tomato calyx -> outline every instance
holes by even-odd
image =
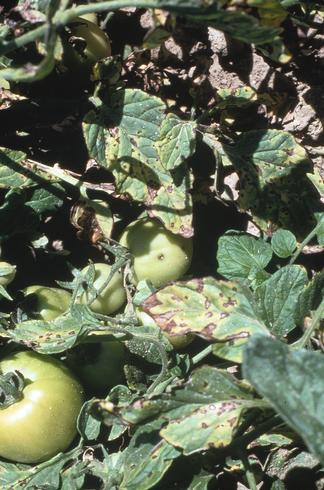
[[[22,399],[22,395],[25,384],[25,379],[23,375],[19,371],[15,370],[16,371],[6,373],[0,376],[0,409],[6,408],[13,404]]]

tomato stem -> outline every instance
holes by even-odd
[[[294,349],[299,349],[303,348],[307,345],[311,338],[318,324],[323,317],[324,315],[324,300],[323,298],[320,304],[316,310],[314,314],[310,325],[300,339],[290,346]]]
[[[245,449],[244,449],[239,452],[240,454],[240,458],[243,465],[248,485],[250,490],[257,490],[257,484],[255,478],[247,453]]]
[[[301,253],[305,246],[314,238],[317,233],[319,229],[323,225],[321,221],[319,221],[317,225],[315,227],[306,237],[300,244],[296,251],[295,252],[292,256],[289,262],[289,266],[290,265],[294,264],[296,260]]]

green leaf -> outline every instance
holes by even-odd
[[[144,325],[146,326],[136,327],[137,336],[127,342],[127,347],[130,352],[145,359],[149,362],[156,364],[161,364],[161,356],[160,352],[157,347],[157,345],[145,340],[145,335],[149,335],[157,341],[162,345],[166,351],[171,351],[172,347],[171,345],[162,334],[162,333],[159,327],[154,325]],[[143,333],[143,337],[139,336]]]
[[[287,258],[291,256],[295,250],[297,246],[297,242],[296,238],[293,233],[288,230],[281,229],[276,231],[273,235],[271,239],[271,245],[272,249],[277,256],[281,258]]]
[[[323,374],[324,370],[324,356],[319,352],[312,352],[302,349],[292,353],[287,346],[279,341],[261,336],[257,336],[248,343],[245,351],[243,365],[243,376],[249,380],[256,389],[274,408],[287,424],[301,436],[308,447],[320,460],[324,465],[324,423],[323,414],[324,406],[323,402],[324,384]]]
[[[161,479],[171,465],[174,459],[180,456],[181,452],[162,439],[159,434],[160,423],[155,424],[153,422],[137,429],[137,430],[124,454],[125,460],[125,469],[122,480],[119,487],[122,490],[147,490],[155,486]]]
[[[295,308],[295,320],[297,325],[303,326],[304,319],[308,316],[310,316],[312,311],[317,309],[320,304],[322,299],[324,296],[324,269],[320,273],[315,274],[311,281],[308,283],[299,296],[298,301]]]
[[[93,400],[87,400],[84,404],[78,417],[77,424],[78,431],[82,437],[86,440],[95,440],[99,435],[101,427],[101,422],[92,415],[90,410],[92,406]]]
[[[281,338],[285,337],[289,332],[295,328],[295,310],[300,295],[308,281],[306,270],[302,267],[297,265],[288,265],[275,272],[270,278],[265,281],[256,289],[255,294],[258,305],[260,315],[269,329],[271,333]]]
[[[231,280],[246,279],[250,277],[251,273],[255,274],[265,268],[271,260],[272,256],[271,246],[263,240],[244,233],[235,232],[230,230],[218,240],[218,246],[217,256],[218,266],[218,273]]]
[[[324,247],[324,212],[320,212],[322,213],[315,213],[315,217],[318,223],[317,224],[316,232],[317,238],[319,245]]]
[[[216,280],[209,277],[182,282],[176,282],[159,290],[144,301],[141,307],[163,331],[170,335],[183,335],[189,333],[195,333],[208,340],[215,343],[213,347],[214,354],[229,360],[240,362],[244,345],[249,337],[257,332],[267,334],[267,329],[258,319],[250,302],[245,295],[245,290],[235,283]]]
[[[281,480],[277,480],[272,483],[271,488],[270,490],[286,490],[285,484]]]
[[[157,146],[159,156],[164,167],[169,170],[172,170],[180,165],[195,152],[196,137],[195,133],[196,123],[193,121],[183,121],[174,114],[170,113],[162,122],[160,133],[160,137]]]
[[[36,488],[49,488],[55,490],[59,490],[61,487],[63,468],[66,466],[73,465],[75,462],[73,458],[77,458],[81,453],[81,449],[76,449],[72,457],[70,453],[64,454],[61,453],[46,462],[35,466],[31,466],[20,464],[16,464],[0,462],[0,485],[2,490],[24,489],[28,490],[32,490]],[[83,473],[86,467],[86,463],[84,460],[80,466],[79,464],[79,471],[83,470]]]
[[[20,163],[26,158],[26,154],[20,151],[11,150],[6,148],[1,147],[0,150],[0,188],[5,188],[22,187],[30,182],[28,176],[23,173]]]
[[[50,211],[54,211],[63,204],[63,200],[66,195],[65,189],[61,185],[57,183],[49,183],[47,186],[44,181],[44,185],[35,187],[34,188],[31,196],[26,203],[26,205],[32,208],[37,214],[41,214]]]
[[[3,203],[0,207],[0,221],[1,225],[0,232],[0,239],[3,240],[15,235],[20,235],[24,233],[29,234],[33,234],[39,223],[39,218],[31,208],[25,205],[27,198],[26,193],[24,189],[15,189],[7,192]]]
[[[106,148],[106,143],[105,138],[106,130],[102,122],[98,119],[98,115],[94,112],[90,111],[86,116],[85,122],[83,124],[83,134],[87,148],[91,157],[95,160],[102,166],[106,166],[106,160],[105,156]]]
[[[187,490],[208,490],[209,486],[209,483],[216,478],[214,474],[206,473],[203,469],[199,474],[194,476]]]
[[[26,194],[25,199],[26,205],[32,208],[37,214],[41,214],[47,211],[51,211],[62,205],[64,199],[66,194],[64,188],[51,177],[49,177],[43,172],[33,168],[32,164],[23,163],[26,159],[26,154],[22,152],[6,149],[8,148],[0,148],[0,188],[11,189],[31,188],[31,195]]]

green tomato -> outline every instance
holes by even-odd
[[[83,17],[76,17],[69,26],[70,32],[70,36],[69,40],[63,42],[64,52],[64,56],[63,57],[65,64],[73,69],[89,69],[98,61],[111,55],[111,49],[108,36],[99,28],[97,24]]]
[[[96,14],[94,13],[88,13],[86,14],[80,15],[79,18],[84,19],[93,23],[98,24],[98,19]]]
[[[89,306],[92,311],[100,314],[109,315],[119,310],[126,300],[126,293],[124,289],[122,275],[120,272],[116,272],[112,277],[109,283],[100,294]],[[106,281],[109,275],[111,269],[110,265],[103,263],[95,263],[93,265],[95,269],[95,279],[93,285],[95,289],[100,290]],[[91,292],[85,292],[80,299],[81,304],[88,304],[91,299]],[[83,269],[82,273],[85,274],[89,268],[89,265]]]
[[[106,392],[115,385],[120,384],[124,381],[124,373],[123,369],[125,361],[125,351],[123,343],[115,340],[110,341],[106,341],[94,344],[86,344],[81,346],[81,353],[76,362],[76,371],[84,386],[88,388],[91,392],[98,393]]]
[[[169,282],[180,278],[186,273],[190,266],[192,255],[192,240],[172,233],[167,230],[156,220],[144,218],[136,221],[127,226],[122,235],[120,241],[121,244],[129,249],[133,257],[133,269],[136,283],[142,280],[150,280],[155,287],[159,287],[163,286]]]
[[[181,350],[188,346],[194,339],[194,335],[189,333],[184,335],[170,335],[165,332],[162,333],[167,337],[168,340],[176,350]],[[149,325],[157,326],[153,318],[145,312],[139,308],[136,308],[135,310],[138,319],[142,325],[146,325],[151,326]]]
[[[26,384],[23,389],[22,398],[6,408],[0,409],[0,456],[10,460],[22,463],[37,463],[48,459],[69,447],[76,435],[76,421],[83,403],[83,389],[70,372],[62,363],[49,356],[30,351],[25,351],[9,355],[0,361],[0,373],[5,374],[17,370],[24,376]]]
[[[6,286],[13,281],[14,278],[16,274],[16,267],[7,262],[1,261],[0,262],[0,285],[2,286]]]
[[[72,296],[69,292],[62,289],[47,287],[39,285],[33,285],[26,288],[24,291],[26,297],[32,294],[35,295],[36,303],[32,309],[36,317],[45,321],[51,321],[65,312],[66,312],[70,305]]]

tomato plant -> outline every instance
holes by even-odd
[[[108,284],[101,290],[107,280],[111,270],[111,266],[104,263],[96,263],[93,264],[95,271],[95,277],[93,287],[98,291],[100,291],[98,297],[92,301],[93,295],[91,291],[86,291],[81,297],[80,302],[83,304],[88,304],[90,300],[90,307],[94,312],[106,315],[109,315],[117,311],[124,303],[126,299],[126,294],[123,285],[122,275],[121,272],[116,272],[112,277]],[[87,266],[81,271],[85,274],[88,270],[89,266]]]
[[[164,285],[170,281],[179,279],[186,273],[190,266],[192,255],[192,240],[172,233],[164,228],[157,220],[145,218],[136,221],[127,226],[120,238],[120,243],[129,249],[133,257],[133,268],[135,281],[146,280],[151,281],[154,286],[159,287]]]
[[[94,393],[101,393],[124,381],[124,373],[123,368],[125,361],[125,349],[123,343],[116,340],[106,341],[93,344],[84,344],[78,352],[73,360],[73,365],[76,372],[85,387],[90,391]]]
[[[10,263],[2,261],[0,261],[0,285],[2,286],[6,286],[12,282],[15,277],[16,273],[16,267],[11,265]]]
[[[36,317],[46,321],[51,321],[68,310],[71,300],[71,295],[68,291],[58,288],[54,288],[37,285],[31,285],[24,290],[25,298],[28,302],[28,307]],[[30,299],[32,303],[29,303]]]
[[[11,352],[18,346],[63,359],[85,386],[86,399],[77,421],[80,443],[32,468],[3,461],[0,453],[0,488],[22,488],[80,489],[119,488],[125,490],[262,488],[322,488],[324,453],[324,425],[322,413],[324,359],[323,354],[324,278],[322,252],[324,241],[323,124],[324,98],[324,51],[318,48],[323,40],[323,1],[109,0],[11,0],[0,4],[0,258],[16,265],[17,273],[13,281],[14,268],[0,267],[0,352]],[[8,373],[0,377],[0,413],[5,411],[33,381]],[[61,410],[64,422],[68,403]],[[25,299],[18,303],[26,286]]]
[[[101,59],[108,57],[111,53],[110,43],[107,35],[100,29],[98,25],[87,18],[83,17],[76,17],[68,27],[69,31],[69,35],[68,39],[64,39],[63,45],[64,47],[64,61],[67,66],[76,69],[89,68]]]
[[[83,403],[83,389],[79,383],[62,363],[51,357],[30,351],[25,351],[12,354],[0,361],[0,371],[2,375],[16,370],[24,376],[24,386],[20,398],[5,408],[0,409],[0,455],[7,459],[23,463],[35,463],[46,460],[58,453],[67,449],[76,435],[76,420]]]

